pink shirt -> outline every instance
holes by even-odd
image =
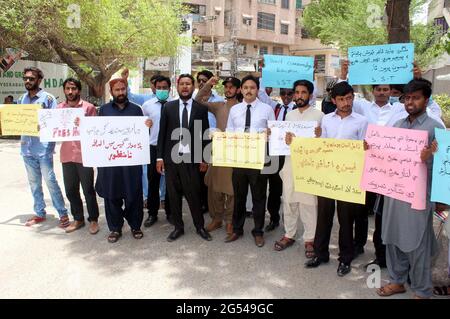
[[[61,146],[60,155],[60,160],[62,163],[73,162],[78,163],[82,163],[81,145],[79,141],[70,141],[68,142],[63,142]],[[80,100],[79,104],[75,107],[82,107],[86,116],[96,116],[97,114],[96,110],[94,105],[83,100]],[[70,107],[67,102],[63,102],[58,104],[57,108],[68,108]]]

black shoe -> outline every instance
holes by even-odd
[[[265,231],[268,232],[272,231],[279,226],[279,223],[275,223],[271,221],[265,228]]]
[[[150,227],[154,224],[155,224],[158,219],[157,216],[150,215],[145,221],[144,223],[144,227]]]
[[[305,267],[308,268],[315,268],[322,264],[323,263],[328,263],[329,259],[325,260],[322,259],[316,256],[316,257],[313,258],[309,260],[305,263]]]
[[[197,234],[199,234],[199,236],[205,240],[210,241],[212,240],[212,238],[210,234],[203,228],[202,228],[198,230],[197,229]]]
[[[355,246],[354,249],[354,258],[358,257],[359,255],[364,254],[364,248],[360,246]]]
[[[387,267],[386,262],[387,261],[382,261],[376,258],[377,259],[372,260],[372,261],[365,265],[366,271],[368,267],[372,265],[376,265],[380,267],[381,268],[385,268]]]
[[[184,235],[184,230],[182,229],[175,229],[175,230],[171,232],[167,238],[168,243],[169,242],[172,242],[179,238],[180,236]]]
[[[350,273],[351,269],[351,265],[340,262],[337,271],[337,275],[341,277],[345,276],[346,274]]]

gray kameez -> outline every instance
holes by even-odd
[[[432,222],[434,205],[430,202],[431,190],[432,168],[433,159],[432,158],[427,161],[427,169],[428,177],[427,181],[426,210],[418,210],[412,209],[410,203],[387,197],[385,199],[383,210],[382,235],[383,242],[386,246],[388,270],[391,278],[391,282],[401,284],[405,283],[409,272],[411,283],[411,288],[418,296],[425,297],[430,297],[432,293],[431,268],[431,258],[435,250],[436,244]],[[428,144],[429,146],[435,137],[434,128],[445,128],[440,124],[425,113],[410,123],[408,117],[397,122],[393,127],[428,131]]]

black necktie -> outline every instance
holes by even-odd
[[[250,112],[251,105],[249,105],[251,104],[247,105],[246,117],[245,122],[245,132],[249,132],[250,131],[251,117],[251,110]]]
[[[285,121],[287,112],[288,110],[288,106],[286,105],[282,106],[284,107],[284,112],[283,116],[282,121]]]
[[[167,101],[159,101],[161,105],[161,113],[162,115],[163,108],[164,106]]]
[[[188,129],[188,117],[187,104],[189,103],[184,102],[184,108],[182,114],[182,125],[183,131]],[[182,143],[183,146],[188,145]],[[182,140],[183,142],[183,137]]]

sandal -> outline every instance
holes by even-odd
[[[313,242],[305,242],[305,256],[307,259],[311,259],[315,257],[315,252],[313,244]]]
[[[109,243],[113,243],[117,242],[122,235],[121,232],[119,232],[111,231],[107,239]]]
[[[140,230],[131,230],[132,234],[135,239],[142,239],[143,237],[143,232]]]
[[[391,284],[388,284],[378,289],[377,290],[377,294],[382,297],[386,297],[391,296],[395,294],[399,294],[407,292],[406,291],[405,287],[403,285],[395,284]]]
[[[446,286],[435,286],[433,290],[433,295],[435,296],[442,297],[446,296],[450,296],[450,285]]]
[[[280,240],[275,242],[274,247],[275,250],[277,251],[281,251],[293,245],[295,241],[296,240],[291,239],[287,237],[284,237]]]
[[[25,226],[31,226],[45,221],[46,219],[46,217],[41,217],[36,215],[27,220],[27,223],[26,221]]]

